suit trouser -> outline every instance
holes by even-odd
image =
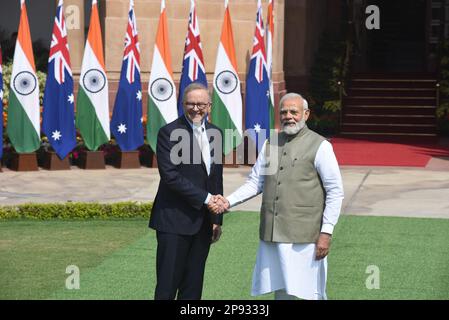
[[[212,233],[212,227],[209,221],[204,221],[198,233],[191,235],[180,235],[157,231],[157,254],[156,261],[157,283],[154,296],[155,300],[171,300],[175,298],[177,293],[177,300],[197,300],[201,299],[205,266],[206,261],[209,251]]]

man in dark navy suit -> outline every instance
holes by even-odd
[[[157,281],[154,299],[180,299],[196,300],[201,299],[205,266],[211,243],[219,240],[221,233],[222,215],[215,215],[208,210],[219,200],[215,195],[223,193],[222,164],[221,159],[222,135],[219,128],[207,122],[207,116],[211,108],[211,100],[207,88],[198,83],[193,83],[185,89],[183,96],[184,115],[160,129],[158,134],[156,154],[160,178],[159,186],[152,210],[149,226],[157,231],[157,252],[156,263]]]

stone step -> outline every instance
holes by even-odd
[[[397,105],[393,106],[389,105],[345,105],[343,109],[343,116],[346,114],[364,114],[387,115],[430,115],[435,116],[436,106],[403,106]]]
[[[360,132],[383,133],[387,132],[390,133],[400,133],[423,134],[436,134],[436,129],[435,125],[423,124],[393,124],[371,123],[342,123],[341,128],[341,132]]]
[[[390,115],[380,114],[350,114],[348,113],[342,116],[342,122],[347,123],[362,123],[371,124],[375,123],[384,124],[407,124],[411,125],[416,124],[422,124],[435,125],[436,119],[435,115],[407,115],[399,114],[401,115],[394,114]]]

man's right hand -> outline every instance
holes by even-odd
[[[217,194],[219,195],[213,195],[210,200],[208,204],[207,204],[209,211],[215,214],[221,214],[229,209],[230,205],[228,200],[221,195]]]

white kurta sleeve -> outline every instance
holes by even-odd
[[[264,181],[264,176],[261,172],[266,163],[266,148],[267,142],[265,142],[253,167],[245,183],[235,191],[231,195],[227,197],[231,207],[235,206],[244,202],[254,197],[259,194],[263,191]]]
[[[339,217],[344,196],[342,180],[337,160],[333,151],[332,145],[328,141],[324,140],[321,144],[316,154],[315,161],[314,160],[315,167],[322,181],[326,193],[325,206],[322,225],[321,232],[332,234]]]

